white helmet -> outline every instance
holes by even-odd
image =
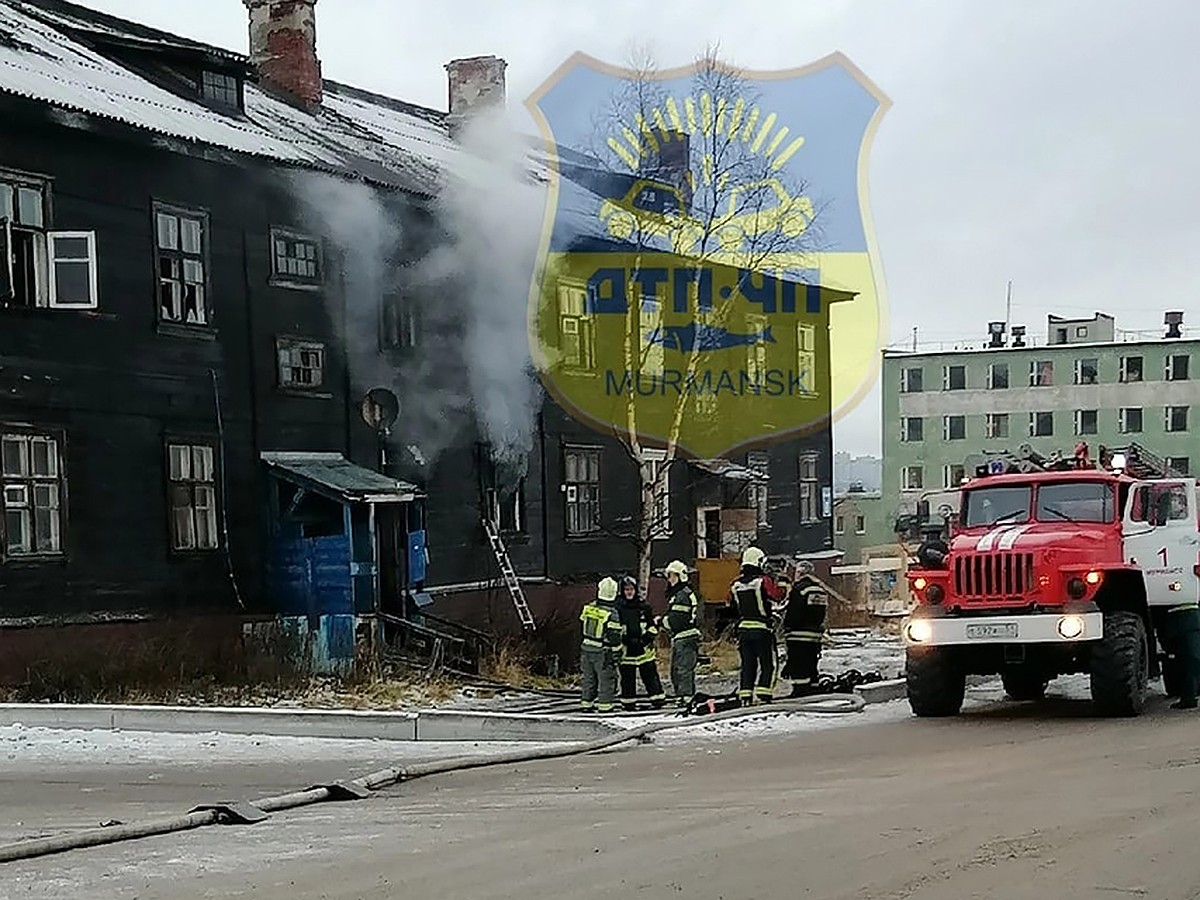
[[[618,585],[615,579],[608,577],[604,577],[599,583],[597,593],[597,599],[608,602],[615,601],[618,593]]]
[[[752,546],[743,551],[741,561],[741,565],[746,566],[751,566],[760,569],[767,555],[759,548]]]
[[[665,568],[665,574],[674,574],[678,576],[681,581],[687,581],[688,577],[688,569],[685,563],[679,560],[672,560]]]

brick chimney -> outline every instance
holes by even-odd
[[[448,73],[449,123],[451,130],[455,130],[472,115],[484,109],[504,106],[506,101],[505,71],[507,66],[506,61],[493,55],[451,60],[445,67]]]
[[[321,65],[316,52],[315,0],[243,0],[249,12],[249,41],[251,61],[257,69],[263,86],[287,97],[302,106],[312,109],[320,105],[322,97]]]

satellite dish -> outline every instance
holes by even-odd
[[[374,388],[364,396],[361,406],[362,417],[367,424],[378,431],[388,431],[397,419],[400,411],[399,400],[393,392],[385,388]]]
[[[955,512],[952,506],[948,504],[940,504],[937,511],[942,519],[948,518]]]

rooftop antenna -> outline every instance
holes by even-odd
[[[912,330],[912,348],[913,352],[916,352],[918,348],[918,329],[915,325]]]
[[[1012,291],[1012,282],[1010,279],[1007,283],[1006,308],[1005,331],[1008,332],[1011,326]]]

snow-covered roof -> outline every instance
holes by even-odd
[[[118,36],[140,45],[194,50],[249,66],[247,58],[106,17],[93,22],[78,15],[70,16],[21,0],[0,0],[0,92],[115,121],[147,132],[277,162],[347,174],[423,194],[434,194],[439,176],[462,152],[449,137],[445,114],[327,82],[321,110],[310,114],[273,96],[249,81],[244,86],[244,115],[222,113],[166,89],[86,45],[77,35]]]

